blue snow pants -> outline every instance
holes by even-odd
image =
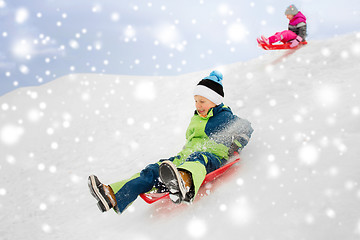
[[[186,160],[181,162],[180,156],[172,157],[168,159],[163,159],[156,163],[147,165],[141,172],[134,175],[129,179],[114,183],[109,185],[115,193],[118,208],[121,213],[134,201],[135,201],[139,194],[148,192],[154,188],[158,188],[160,186],[159,177],[159,166],[163,160],[170,160],[180,169],[184,169],[188,171],[192,174],[193,181],[195,188],[195,196],[201,184],[205,178],[206,174],[215,170],[222,166],[226,161],[225,159],[221,159],[212,153],[204,152],[193,152]]]

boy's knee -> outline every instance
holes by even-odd
[[[143,180],[150,182],[154,181],[155,179],[159,177],[159,165],[157,164],[149,164],[141,171],[140,176]]]
[[[206,159],[205,159],[206,157],[200,152],[195,152],[191,154],[186,161],[190,161],[195,162],[197,161],[202,163],[204,164],[206,163]]]

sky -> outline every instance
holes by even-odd
[[[334,36],[358,31],[360,2],[356,0],[335,1],[331,2],[322,0],[272,1],[268,0],[240,1],[236,0],[220,1],[204,0],[192,1],[188,0],[180,1],[119,1],[107,0],[103,1],[85,0],[72,1],[56,0],[34,0],[30,2],[23,0],[0,0],[0,96],[20,87],[43,84],[68,74],[77,73],[99,73],[124,75],[167,76],[186,74],[213,68],[217,66],[250,60],[264,54],[263,50],[257,47],[256,38],[262,34],[267,36],[287,28],[288,21],[284,15],[285,8],[293,2],[308,19],[308,40],[329,38]]]

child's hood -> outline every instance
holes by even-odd
[[[213,108],[213,113],[216,114],[219,112],[223,111],[227,111],[231,113],[233,112],[231,111],[230,107],[226,106],[222,103],[221,104]]]
[[[301,22],[307,23],[306,22],[306,18],[300,11],[290,20],[289,24],[295,26]]]

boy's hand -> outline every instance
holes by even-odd
[[[238,152],[243,148],[242,144],[237,140],[235,138],[231,145],[229,149],[228,154],[230,156],[234,155],[234,152]]]

